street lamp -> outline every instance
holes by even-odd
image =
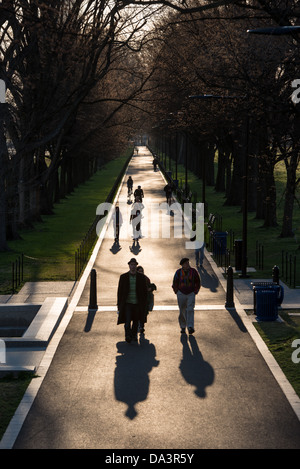
[[[291,35],[295,33],[300,33],[300,26],[279,26],[275,27],[271,27],[259,28],[248,30],[247,29],[247,33],[253,34],[272,35]]]
[[[227,99],[239,99],[243,98],[240,96],[224,95],[225,96],[220,95],[202,94],[204,95],[193,95],[189,96],[189,99],[222,99],[220,100]]]

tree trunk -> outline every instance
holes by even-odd
[[[277,207],[276,200],[276,188],[274,176],[274,165],[268,163],[269,171],[266,175],[265,179],[266,191],[266,196],[264,202],[264,222],[263,227],[274,227],[278,226],[277,220],[276,207]]]
[[[294,235],[292,223],[293,221],[293,211],[296,189],[296,174],[299,157],[297,151],[292,153],[290,159],[290,163],[289,164],[286,157],[285,161],[287,170],[287,180],[286,184],[285,197],[284,212],[281,232],[280,237],[293,237]]]
[[[214,186],[215,182],[214,171],[214,163],[215,151],[215,147],[214,143],[208,143],[206,155],[206,183],[209,186]]]
[[[218,159],[217,174],[216,179],[215,190],[218,192],[224,192],[225,190],[225,180],[226,164],[226,160],[227,156],[225,152],[221,146],[218,146]]]
[[[66,195],[66,162],[64,158],[63,158],[61,162],[60,169],[60,198],[64,198]]]
[[[24,180],[25,176],[24,172],[25,160],[24,154],[23,156],[21,156],[19,165],[18,184],[19,206],[19,211],[18,222],[19,226],[25,226],[26,219],[25,212],[25,200],[26,196],[25,189],[25,182]]]
[[[244,159],[245,153],[244,148],[240,141],[239,136],[237,136],[237,142],[234,142],[232,155],[233,159],[233,169],[231,183],[226,201],[224,205],[229,206],[233,206],[240,205],[243,198],[243,177]]]
[[[7,250],[6,231],[6,210],[7,212],[6,203],[6,191],[5,187],[6,173],[7,150],[5,137],[4,132],[4,107],[6,104],[1,103],[0,106],[0,251],[4,251]]]

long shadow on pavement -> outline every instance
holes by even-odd
[[[189,336],[189,339],[186,334],[182,334],[181,338],[181,342],[183,346],[183,353],[182,360],[179,367],[183,377],[186,381],[188,383],[196,387],[194,393],[201,398],[206,398],[206,387],[211,385],[214,381],[214,371],[211,365],[203,359],[203,357],[199,349],[198,344],[194,336]]]
[[[128,407],[125,414],[129,419],[133,420],[137,415],[135,405],[139,402],[146,400],[149,390],[149,374],[153,367],[159,365],[159,361],[156,358],[156,351],[155,346],[143,337],[140,337],[140,344],[136,343],[127,344],[126,342],[117,342],[117,348],[118,354],[116,357],[116,366],[114,380],[114,384],[115,396],[117,400],[125,403]]]
[[[205,288],[210,289],[211,292],[217,292],[218,286],[219,288],[219,283],[218,279],[211,269],[210,268],[211,271],[206,270],[206,268],[203,269],[198,267],[198,272],[200,276],[201,282],[201,287]]]

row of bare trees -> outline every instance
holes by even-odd
[[[102,163],[118,154],[135,131],[157,129],[187,135],[196,150],[189,162],[201,175],[203,159],[211,161],[214,147],[218,149],[218,170],[215,189],[226,191],[226,204],[238,204],[241,200],[241,181],[247,148],[249,156],[249,173],[250,209],[254,209],[267,225],[277,224],[274,167],[280,159],[285,162],[288,181],[285,194],[285,205],[282,236],[293,235],[292,216],[296,198],[297,177],[296,172],[299,160],[299,109],[290,99],[292,79],[299,78],[298,36],[282,37],[250,37],[245,30],[256,26],[298,23],[299,12],[296,0],[186,0],[117,0],[3,0],[0,9],[0,79],[4,80],[7,90],[6,104],[0,104],[0,251],[7,248],[7,237],[17,237],[19,227],[38,219],[42,213],[50,213],[54,203],[91,175]],[[223,99],[200,100],[188,98],[199,93],[219,95]],[[212,183],[212,172],[206,171],[208,183]]]
[[[141,29],[162,6],[137,6],[133,8],[130,1],[93,0],[3,0],[0,9],[0,79],[4,81],[7,90],[5,104],[1,104],[0,113],[0,251],[7,249],[7,239],[18,236],[18,229],[29,224],[45,213],[51,213],[53,204],[92,174],[105,161],[116,156],[126,145],[135,125],[136,117],[134,105],[130,105],[132,98],[140,94],[147,77],[139,72],[141,68],[139,53],[150,31]]]
[[[183,141],[188,137],[189,149],[188,164],[201,178],[205,160],[206,183],[214,185],[217,191],[225,191],[225,205],[240,205],[243,199],[243,179],[245,174],[246,152],[248,163],[248,209],[255,212],[266,227],[281,225],[281,236],[286,237],[294,236],[293,215],[295,207],[299,209],[297,194],[300,145],[300,104],[295,104],[291,98],[293,91],[292,82],[300,76],[299,35],[279,36],[266,35],[256,36],[249,34],[247,30],[260,27],[296,24],[299,20],[299,8],[294,1],[280,1],[274,2],[254,0],[250,2],[236,2],[222,6],[215,10],[193,11],[184,16],[173,12],[157,26],[160,30],[159,40],[149,53],[151,66],[155,63],[156,71],[152,78],[152,85],[157,97],[149,96],[149,108],[156,114],[152,124],[152,136],[157,145],[163,135],[173,139],[176,132],[179,143],[178,152],[184,146]],[[274,168],[280,161],[284,161],[287,181],[284,196],[284,215],[282,220],[277,220],[276,191]],[[217,173],[214,180],[211,170],[215,153],[212,148],[217,150],[218,160]],[[185,163],[184,152],[181,152],[181,161]]]

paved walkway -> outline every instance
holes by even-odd
[[[300,421],[283,391],[287,384],[274,361],[260,340],[251,322],[244,313],[240,301],[236,297],[236,309],[225,310],[224,281],[215,268],[209,254],[205,258],[204,269],[200,272],[202,287],[197,298],[194,337],[179,334],[177,302],[171,288],[172,278],[181,257],[188,255],[194,265],[192,253],[185,250],[185,239],[156,239],[146,236],[140,240],[139,246],[133,246],[129,230],[125,239],[120,239],[120,249],[115,246],[112,239],[104,238],[98,254],[93,257],[89,266],[97,269],[99,308],[97,312],[88,311],[89,295],[88,271],[79,284],[66,314],[50,345],[38,371],[39,378],[33,380],[13,422],[15,427],[29,409],[28,414],[13,448],[78,448],[132,449],[147,448],[155,449],[236,448],[300,448]],[[132,257],[136,257],[158,289],[155,295],[155,309],[150,314],[145,334],[136,345],[124,343],[124,327],[116,325],[116,294],[119,275],[128,269],[127,261]],[[126,181],[129,174],[133,177],[135,187],[139,184],[144,188],[145,204],[164,201],[164,182],[159,172],[153,172],[152,157],[146,149],[141,148],[138,157],[133,158],[119,195],[119,202],[126,201]],[[296,407],[299,401],[287,385]],[[146,228],[148,216],[145,211],[142,230]],[[123,231],[128,220],[125,216]],[[171,217],[172,224],[177,222]]]

